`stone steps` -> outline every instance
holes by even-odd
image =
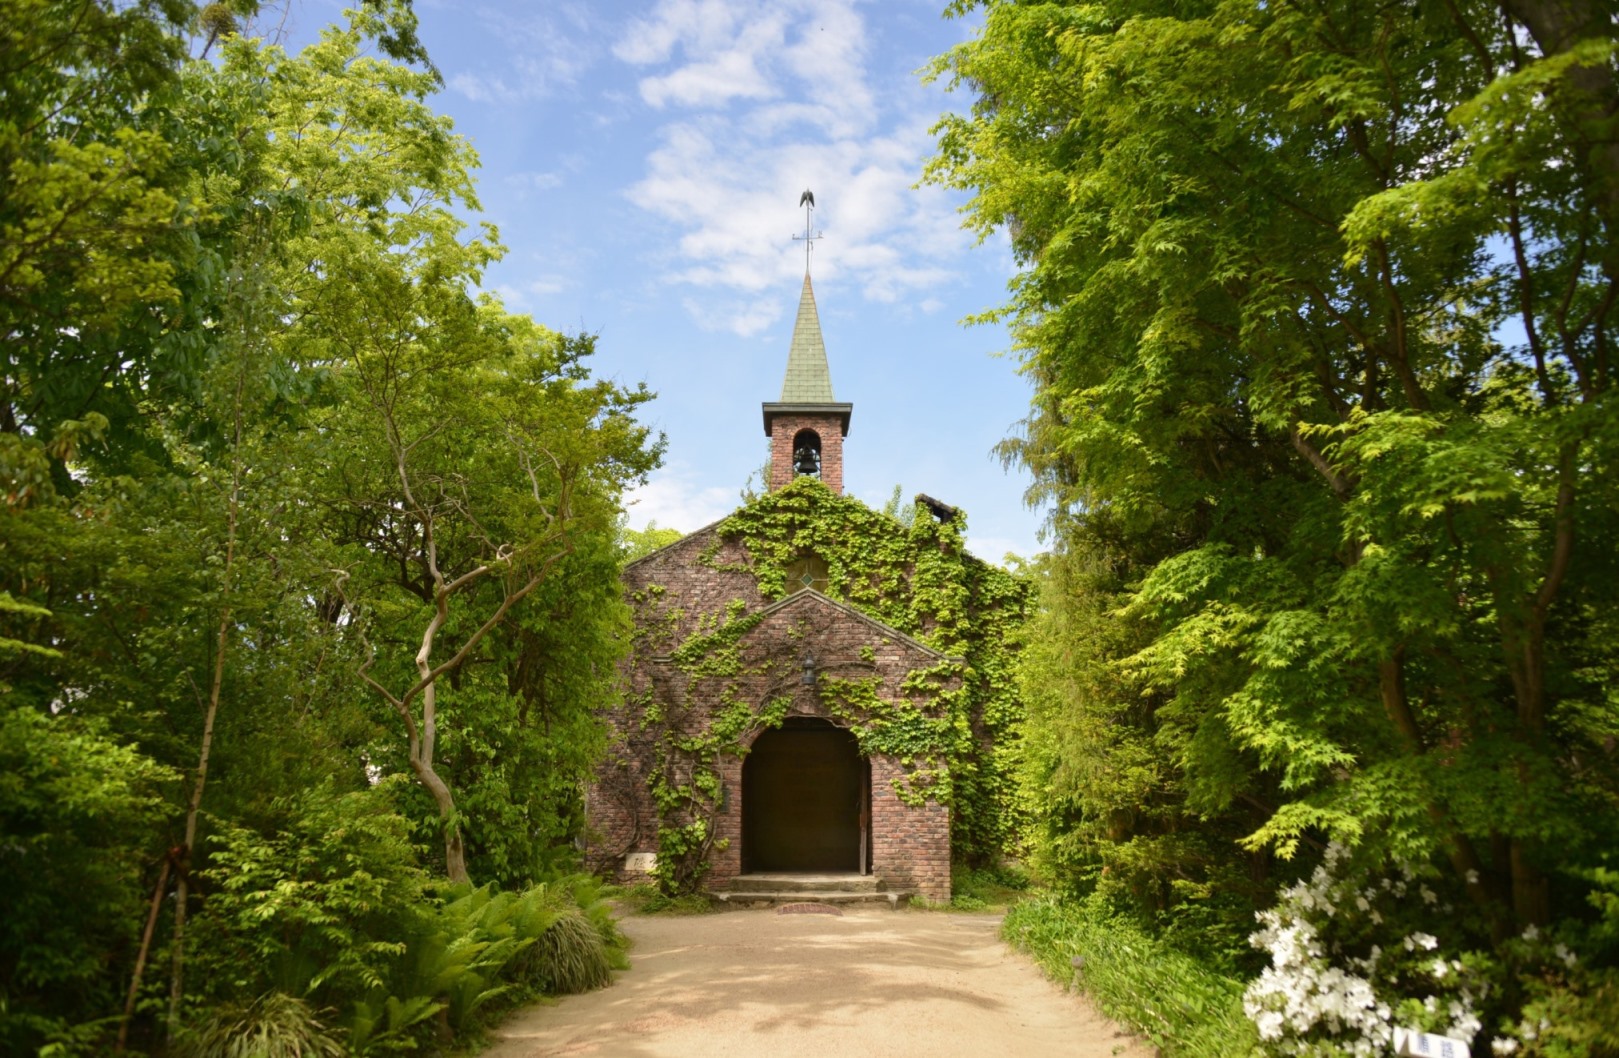
[[[732,879],[727,889],[709,892],[711,899],[720,904],[735,907],[764,908],[807,902],[837,905],[868,903],[885,903],[891,908],[897,908],[903,895],[882,890],[876,876],[851,873],[802,873],[774,872],[742,875]]]
[[[820,891],[809,893],[720,891],[708,893],[712,901],[726,906],[744,908],[769,908],[808,902],[834,905],[857,904],[885,904],[893,909],[898,907],[901,894],[884,892],[852,892]]]
[[[732,879],[728,888],[733,891],[800,893],[837,891],[852,892],[876,892],[880,888],[876,875],[849,872],[770,872],[743,874]]]

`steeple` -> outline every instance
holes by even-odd
[[[853,404],[836,403],[808,267],[808,249],[819,235],[812,229],[813,194],[805,190],[800,203],[806,207],[806,270],[779,402],[766,402],[762,404],[764,431],[772,439],[768,487],[774,492],[799,475],[815,475],[835,493],[842,493],[842,441],[849,427]]]
[[[830,403],[834,401],[832,385],[810,275],[806,273],[790,348],[780,402],[799,404]]]
[[[797,475],[817,475],[833,492],[842,493],[842,441],[848,430],[853,405],[835,401],[811,280],[806,272],[779,402],[765,402],[762,406],[765,434],[771,438],[771,456],[768,486],[772,491],[785,485]]]

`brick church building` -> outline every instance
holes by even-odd
[[[844,440],[850,431],[852,405],[835,399],[811,281],[806,273],[779,400],[762,404],[762,422],[770,444],[767,491],[729,516],[627,565],[621,579],[634,615],[633,650],[621,665],[622,701],[611,713],[612,748],[587,796],[588,856],[595,869],[630,880],[649,871],[668,892],[703,890],[744,903],[780,888],[783,878],[812,874],[841,894],[948,901],[953,846],[992,846],[1009,785],[1017,708],[1006,669],[1009,633],[1027,604],[1021,582],[964,552],[960,511],[922,496],[909,524],[843,495]]]

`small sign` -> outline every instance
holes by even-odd
[[[624,864],[624,871],[632,873],[649,873],[654,869],[656,862],[656,854],[648,852],[635,852],[626,854]],[[1465,1058],[1465,1050],[1460,1058]]]
[[[1394,1031],[1394,1053],[1403,1058],[1470,1058],[1469,1046],[1461,1040],[1425,1032],[1421,1030],[1396,1027]]]

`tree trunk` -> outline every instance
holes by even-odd
[[[1572,97],[1574,133],[1600,190],[1593,201],[1610,234],[1619,220],[1619,145],[1607,129],[1619,107],[1619,93],[1612,70],[1603,66],[1576,65],[1566,73]],[[1584,0],[1503,0],[1503,7],[1527,30],[1543,54],[1549,57],[1562,54],[1584,39],[1607,36],[1613,31],[1607,6]],[[1606,266],[1614,266],[1615,247],[1609,246],[1601,256]]]
[[[129,1027],[142,982],[144,971],[161,906],[162,897],[167,890],[167,885],[176,850],[171,850],[165,856],[150,904],[148,917],[138,951],[115,1046],[114,1054],[123,1054],[127,1046]]]
[[[224,560],[220,576],[220,609],[216,632],[212,672],[195,780],[185,819],[184,837],[175,866],[177,875],[175,918],[172,944],[171,981],[167,1028],[171,1044],[179,1025],[181,1001],[183,996],[184,934],[188,904],[190,872],[200,810],[207,779],[215,724],[220,702],[233,617],[233,591],[234,559],[237,548],[242,484],[244,477],[243,455],[245,390],[247,383],[249,338],[237,352],[238,368],[234,391],[231,478],[226,510],[227,518]]]
[[[412,768],[419,780],[432,796],[437,807],[444,826],[445,855],[447,876],[453,883],[470,883],[471,879],[466,866],[464,842],[456,815],[452,791],[429,762],[413,756],[411,763]]]

